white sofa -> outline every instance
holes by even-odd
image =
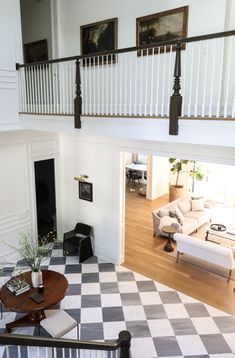
[[[195,231],[201,226],[211,220],[211,212],[210,208],[204,207],[208,205],[204,201],[203,210],[199,210],[193,211],[192,208],[192,199],[188,196],[183,196],[178,199],[167,204],[157,209],[153,210],[152,214],[153,220],[153,231],[154,236],[157,235],[162,235],[166,236],[168,235],[161,231],[161,226],[165,225],[170,225],[172,224],[177,227],[179,233],[190,234]],[[183,215],[183,222],[181,225],[176,218],[170,220],[170,216],[169,211],[176,207],[179,209]],[[165,216],[168,216],[168,220],[166,220]]]
[[[201,239],[190,236],[183,234],[177,233],[173,235],[177,245],[177,257],[176,262],[178,262],[179,256],[180,253],[184,253],[200,259],[214,264],[220,266],[229,270],[228,281],[229,281],[231,276],[232,270],[235,266],[235,261],[233,257],[233,252],[232,248],[221,245],[213,242],[201,240]]]

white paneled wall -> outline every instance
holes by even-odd
[[[58,219],[60,219],[60,198],[59,185],[60,181],[59,170],[59,160],[58,156],[59,152],[57,135],[22,131],[18,132],[1,133],[0,140],[0,165],[1,169],[0,191],[0,264],[4,258],[9,261],[13,261],[17,254],[12,249],[2,243],[4,241],[14,247],[18,247],[19,237],[20,233],[30,231],[36,236],[36,205],[35,192],[34,169],[34,161],[52,158],[57,158],[55,165],[56,175],[56,189],[58,208]]]
[[[118,205],[115,201],[116,193],[119,189],[119,179],[118,162],[115,158],[114,149],[112,144],[94,140],[85,140],[73,135],[62,137],[61,144],[62,161],[63,165],[62,186],[63,198],[62,202],[63,212],[63,225],[64,231],[70,230],[75,226],[77,222],[83,222],[94,227],[94,239],[95,253],[99,256],[115,262],[117,257],[117,252],[116,245],[118,245],[117,238],[118,217],[117,215]],[[74,180],[74,176],[78,176],[81,174],[90,176],[87,181],[93,183],[93,202],[86,201],[79,199],[78,188],[78,182]]]

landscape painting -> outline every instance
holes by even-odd
[[[142,17],[136,18],[136,44],[137,46],[157,43],[167,41],[176,40],[182,38],[187,37],[188,15],[188,6],[178,8],[158,13]]]
[[[85,25],[80,27],[81,47],[81,54],[84,55],[95,54],[101,52],[113,50],[117,49],[117,18],[113,18],[106,20],[102,21],[91,24]],[[85,59],[87,61],[82,61],[87,65],[101,63],[99,62],[106,63],[110,63],[115,61],[115,55],[107,55],[103,56],[99,56],[95,57],[95,62],[94,57]]]

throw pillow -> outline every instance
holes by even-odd
[[[169,209],[160,209],[158,213],[159,218],[160,217],[169,216]]]
[[[204,209],[204,201],[203,199],[200,199],[196,200],[191,200],[192,207],[192,211],[203,211]]]
[[[176,207],[170,210],[170,217],[175,217],[182,226],[184,222],[184,217],[182,213],[178,208],[179,207]]]
[[[179,210],[183,213],[181,214],[185,214],[188,213],[191,209],[191,203],[190,198],[186,199],[185,199],[179,202],[178,201],[178,205],[177,203]]]
[[[159,227],[160,231],[162,227],[165,226],[169,226],[173,225],[176,221],[176,218],[173,218],[169,216],[165,216],[160,219]]]

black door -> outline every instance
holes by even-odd
[[[54,161],[54,159],[47,159],[49,160],[36,161],[34,164],[35,176],[36,198],[37,216],[37,220],[38,234],[39,238],[43,237],[47,237],[49,241],[56,236],[56,211],[55,188]]]

